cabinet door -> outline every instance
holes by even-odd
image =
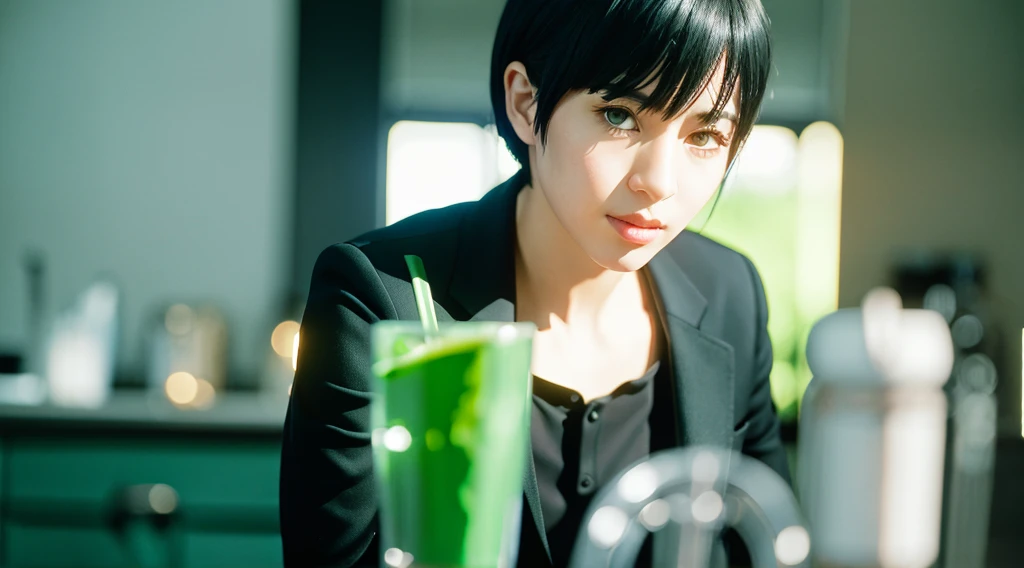
[[[101,527],[91,528],[73,527],[75,528],[27,526],[14,522],[8,522],[5,526],[6,556],[4,565],[13,568],[29,567],[42,568],[66,568],[70,566],[85,568],[115,568],[131,566],[133,564],[125,549],[112,532]]]
[[[183,512],[192,507],[211,510],[247,510],[253,512],[262,509],[277,516],[279,449],[276,444],[235,441],[117,439],[113,440],[75,439],[36,439],[26,438],[9,441],[7,466],[9,498],[19,503],[101,503],[119,488],[132,484],[161,483],[173,487],[178,494]]]
[[[197,532],[191,532],[185,535],[183,544],[184,564],[190,568],[219,568],[227,566],[240,566],[258,568],[280,567],[283,563],[280,536],[276,534]]]
[[[10,566],[90,566],[165,565],[174,558],[186,566],[240,565],[253,566],[281,566],[281,556],[278,523],[278,487],[279,445],[276,440],[200,439],[158,439],[22,438],[7,440],[5,546],[5,559]],[[119,493],[127,487],[160,483],[173,488],[178,498],[169,530],[147,530],[148,521],[142,521],[143,531],[117,531],[111,521]]]
[[[148,561],[142,561],[137,553],[131,553],[125,543],[119,540],[112,531],[100,528],[61,528],[29,526],[12,523],[6,527],[6,535],[9,539],[6,567],[64,568],[71,566],[86,568],[109,568],[151,566],[166,566],[170,563],[168,556],[161,556],[162,548],[158,547],[147,555]],[[244,566],[249,568],[282,567],[281,542],[278,534],[190,532],[172,540],[179,549],[170,552],[189,568],[218,568],[226,566]]]

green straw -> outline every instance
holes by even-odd
[[[411,276],[418,313],[426,335],[428,339],[438,334],[438,325],[430,288],[422,259],[415,255],[404,255]]]

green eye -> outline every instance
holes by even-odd
[[[610,109],[606,111],[606,119],[613,125],[618,126],[625,122],[628,118],[628,114],[619,109]]]
[[[633,128],[626,122],[630,122],[632,117],[628,112],[622,109],[615,108],[605,109],[604,115],[607,122],[614,127],[628,129]]]

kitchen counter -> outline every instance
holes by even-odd
[[[6,434],[53,433],[57,431],[97,434],[115,431],[121,433],[156,434],[165,433],[177,435],[199,434],[250,435],[280,437],[288,400],[282,396],[250,392],[233,392],[219,395],[210,407],[202,409],[178,408],[161,395],[138,391],[117,393],[101,407],[95,409],[64,407],[47,404],[35,405],[0,404],[0,431]]]

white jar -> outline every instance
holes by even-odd
[[[863,308],[838,310],[817,322],[808,340],[807,357],[813,376],[801,406],[798,475],[799,496],[811,526],[816,566],[925,568],[935,562],[939,549],[947,400],[942,388],[950,375],[953,359],[952,343],[947,324],[936,311],[902,309],[894,292],[888,291],[868,297]]]

